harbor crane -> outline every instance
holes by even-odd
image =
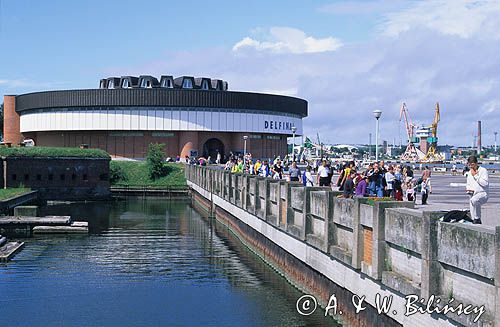
[[[434,119],[432,123],[429,127],[431,131],[431,136],[426,139],[431,144],[425,156],[422,160],[422,162],[435,162],[442,161],[443,157],[437,152],[437,140],[438,142],[437,132],[438,124],[440,120],[440,112],[439,102],[436,103]]]
[[[407,146],[405,152],[401,156],[401,161],[408,161],[415,162],[420,161],[426,156],[420,149],[416,148],[414,144],[418,142],[418,139],[414,136],[416,127],[412,122],[410,118],[408,110],[406,105],[403,101],[400,111],[400,121],[404,119],[405,126],[407,134]]]

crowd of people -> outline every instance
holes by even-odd
[[[415,202],[419,193],[423,204],[427,204],[428,195],[432,193],[431,180],[431,170],[426,166],[419,178],[415,177],[411,166],[393,165],[386,165],[384,161],[369,164],[366,169],[362,169],[361,163],[352,161],[347,163],[333,162],[327,159],[309,161],[305,162],[305,168],[299,168],[296,162],[282,161],[280,157],[273,159],[253,160],[250,152],[243,156],[237,156],[231,155],[228,161],[224,164],[224,169],[236,173],[243,173],[280,180],[285,178],[293,182],[299,182],[306,186],[323,186],[330,187],[334,190],[342,191],[344,197],[389,197],[399,201],[407,200]]]
[[[271,178],[277,180],[286,179],[292,182],[299,182],[308,187],[317,186],[329,187],[333,190],[341,191],[344,198],[360,197],[382,197],[391,198],[397,201],[413,201],[415,204],[419,195],[421,204],[426,205],[429,196],[432,192],[431,171],[428,166],[420,167],[421,176],[417,177],[414,173],[415,168],[408,165],[394,164],[386,165],[384,161],[370,163],[367,168],[363,169],[360,162],[351,161],[346,163],[332,161],[328,159],[321,159],[304,162],[306,168],[300,169],[296,161],[290,162],[286,158],[283,162],[280,157],[273,159],[253,160],[251,152],[242,156],[231,154],[223,168],[234,173],[243,173]],[[481,207],[488,199],[488,172],[477,164],[477,157],[471,156],[468,161],[468,165],[463,172],[467,180],[466,192],[470,197],[470,213],[474,223],[481,223]],[[200,158],[192,159],[186,158],[186,162],[203,166],[213,163],[211,159]],[[220,154],[214,163],[220,164]],[[452,174],[456,174],[456,167],[452,167]]]

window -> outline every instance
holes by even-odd
[[[152,137],[173,137],[174,135],[174,133],[162,132],[152,132]]]
[[[51,181],[53,180],[53,174],[49,174],[48,176],[48,180]]]
[[[84,181],[88,181],[88,177],[87,174],[83,174],[83,179]]]
[[[192,83],[191,79],[185,78],[183,81],[182,89],[183,88],[188,89],[192,89],[193,86]]]
[[[41,174],[37,174],[36,179],[38,180],[36,181],[41,181],[42,179],[42,178]]]
[[[172,81],[169,79],[164,79],[162,83],[161,87],[168,88],[173,88]]]
[[[129,80],[127,79],[125,79],[124,78],[122,87],[124,88],[128,88],[130,87]]]
[[[114,81],[112,80],[111,79],[108,83],[108,89],[110,89],[114,88]]]
[[[202,83],[202,87],[200,87],[204,90],[208,90],[209,89],[208,85],[208,81],[204,80]]]
[[[17,180],[17,175],[15,174],[12,175],[12,180],[15,181]]]
[[[60,176],[60,180],[63,181],[65,180],[65,174],[61,174]]]
[[[29,174],[25,174],[24,179],[25,181],[29,181]]]
[[[74,181],[76,180],[76,174],[72,174],[71,178],[73,182]]]

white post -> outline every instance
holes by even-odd
[[[376,153],[375,157],[375,161],[378,162],[379,146],[379,120],[377,117],[376,122],[376,130],[375,147]]]
[[[376,162],[378,161],[378,157],[379,135],[379,120],[381,116],[382,112],[381,110],[374,110],[373,112],[374,116],[376,119],[376,130],[375,147],[376,153],[375,160]]]
[[[244,142],[244,154],[243,161],[245,165],[246,163],[246,144],[248,136],[244,135],[246,136],[243,136]]]

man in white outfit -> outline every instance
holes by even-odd
[[[467,174],[467,183],[466,190],[470,196],[470,210],[471,216],[474,224],[481,224],[481,206],[487,202],[489,194],[489,179],[487,169],[479,166],[476,156],[470,156],[468,159],[468,165],[470,170]]]

